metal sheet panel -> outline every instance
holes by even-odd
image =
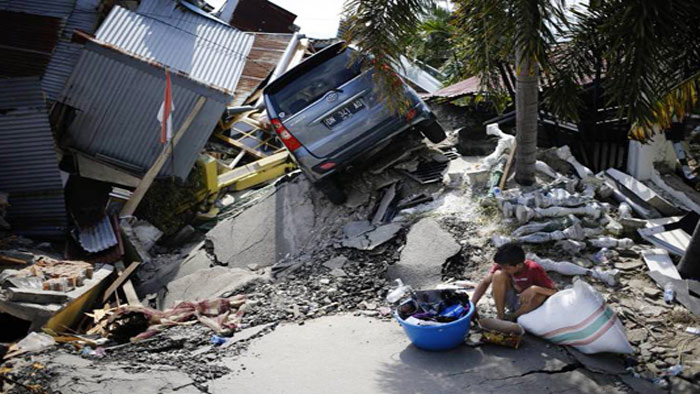
[[[253,43],[253,36],[222,24],[178,8],[174,2],[167,4],[160,2],[151,4],[153,8],[145,8],[142,14],[132,12],[120,7],[114,7],[96,33],[97,39],[116,46],[136,55],[159,62],[172,69],[186,73],[194,80],[226,90],[232,96],[245,65],[247,56]]]
[[[109,216],[105,216],[99,223],[89,228],[79,230],[78,239],[81,246],[84,250],[91,253],[95,253],[103,251],[113,246],[117,245],[118,241]]]
[[[92,35],[97,27],[99,16],[98,8],[100,4],[100,0],[78,0],[75,5],[75,9],[67,16],[67,20],[65,26],[61,32],[60,39],[46,68],[42,81],[42,87],[47,95],[47,99],[54,102],[63,88],[79,58],[82,45],[71,42],[72,35],[75,30],[80,30]]]
[[[24,13],[5,10],[0,10],[0,60],[0,77],[12,78],[42,75],[51,58],[52,52],[58,41],[60,31],[63,25],[63,20],[59,18]]]
[[[64,18],[71,14],[77,0],[0,0],[0,9],[4,9],[14,11],[32,14]]]
[[[0,80],[0,158],[0,190],[9,193],[10,206],[7,213],[7,219],[12,226],[14,232],[28,236],[59,237],[64,234],[67,226],[63,188],[46,107],[38,77]]]
[[[124,167],[123,162],[144,174],[164,147],[160,142],[160,125],[156,117],[162,101],[165,82],[163,69],[157,64],[144,61],[97,43],[88,42],[59,101],[76,109],[76,116],[67,131],[71,146],[84,152],[113,162]],[[225,103],[231,98],[227,94],[207,87],[179,74],[173,73],[174,129],[178,129],[190,112],[201,95],[207,96],[208,100],[176,147],[173,157],[160,172],[161,176],[174,175],[182,179],[186,178],[200,151],[209,137],[225,108]]]

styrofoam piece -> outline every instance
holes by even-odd
[[[669,277],[676,279],[682,279],[678,271],[672,261],[667,251],[663,249],[650,249],[642,252],[642,257],[650,271],[657,271]]]
[[[605,171],[607,174],[618,182],[645,202],[658,210],[665,215],[671,215],[678,212],[678,209],[669,202],[641,182],[631,176],[613,168],[611,168]]]
[[[680,228],[675,230],[667,231],[664,226],[658,226],[656,227],[639,229],[638,232],[642,238],[656,246],[664,249],[679,256],[683,256],[689,245],[690,244],[691,236]]]
[[[700,214],[700,206],[692,200],[683,192],[675,189],[668,185],[662,178],[657,170],[653,170],[651,174],[651,181],[657,186],[666,192],[684,205],[688,209]]]

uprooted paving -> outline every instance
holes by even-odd
[[[33,354],[27,353],[7,360],[3,366],[4,388],[19,392],[39,387],[62,392],[318,392],[519,392],[526,390],[541,392],[581,391],[586,392],[697,392],[696,380],[700,371],[700,340],[685,328],[700,326],[700,320],[683,303],[665,304],[662,291],[649,274],[643,255],[653,247],[636,241],[621,248],[611,244],[630,234],[621,224],[617,208],[603,203],[615,200],[599,197],[606,194],[605,181],[586,181],[575,175],[578,164],[571,165],[555,154],[548,167],[570,170],[562,175],[547,167],[539,174],[538,185],[568,184],[567,195],[543,194],[555,199],[587,196],[587,207],[596,206],[594,210],[578,212],[558,228],[541,229],[534,218],[523,218],[523,208],[543,217],[542,208],[508,207],[507,202],[517,205],[538,189],[520,190],[512,184],[500,200],[488,196],[484,187],[484,157],[447,157],[436,148],[424,146],[414,154],[389,164],[408,168],[419,156],[449,163],[444,182],[421,185],[396,170],[364,171],[347,179],[348,203],[334,207],[301,176],[289,175],[268,186],[246,194],[222,211],[217,224],[202,236],[194,235],[184,247],[151,249],[152,258],[141,266],[133,279],[143,302],[166,310],[181,300],[193,301],[245,295],[243,301],[231,305],[223,322],[215,316],[206,324],[202,308],[187,324],[161,327],[139,341],[122,343],[97,339],[100,335],[84,336]],[[527,335],[517,350],[486,343],[477,325],[473,327],[463,346],[449,352],[427,352],[413,347],[391,315],[392,309],[384,298],[398,277],[416,288],[431,288],[444,282],[458,281],[462,287],[479,280],[491,266],[496,242],[528,222],[541,231],[516,230],[528,250],[555,265],[565,260],[585,271],[575,271],[598,290],[623,323],[635,352],[627,356],[586,354]],[[135,315],[108,318],[113,311],[94,311],[92,315],[105,336],[114,339],[116,330],[127,338],[144,332],[149,324]],[[401,190],[388,215],[377,211],[389,187]],[[50,255],[47,245],[35,245],[26,239],[14,238],[8,245]],[[570,286],[573,277],[552,270],[551,274],[560,289]],[[488,295],[479,306],[480,316],[495,315],[494,303]],[[529,235],[556,237],[544,243],[525,239]],[[603,239],[610,241],[608,254],[593,245]],[[406,203],[424,194],[430,200],[414,206]],[[683,370],[670,373],[679,364]]]

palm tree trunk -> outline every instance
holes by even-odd
[[[700,279],[700,223],[699,221],[695,229],[689,245],[678,267],[679,272],[683,278],[687,278]]]
[[[516,159],[516,170],[515,179],[518,184],[526,186],[535,183],[535,169],[537,142],[538,98],[538,88],[539,70],[538,65],[533,59],[523,58],[518,50],[516,68],[517,72],[516,91],[516,138],[517,142]]]

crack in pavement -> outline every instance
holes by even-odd
[[[517,375],[508,376],[501,378],[497,378],[485,379],[479,382],[479,385],[489,381],[503,381],[515,378],[519,378],[533,374],[548,374],[550,375],[570,372],[582,367],[583,365],[579,363],[572,363],[566,365],[559,369],[555,370],[534,370],[530,371]]]

